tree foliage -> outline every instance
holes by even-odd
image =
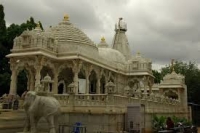
[[[154,82],[155,83],[160,83],[162,76],[161,78],[161,73],[156,70],[152,70],[154,77],[155,77]]]
[[[0,5],[0,44],[2,44],[5,38],[4,38],[6,34],[6,24],[4,18],[5,14],[4,13],[4,9],[3,5]]]

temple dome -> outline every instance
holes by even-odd
[[[174,71],[171,72],[173,73],[168,74],[162,78],[165,80],[172,79],[182,79],[180,80],[184,79],[184,76],[180,74],[178,74]]]
[[[93,41],[82,31],[78,28],[73,25],[69,20],[69,17],[65,15],[62,22],[59,23],[59,25],[52,27],[51,27],[45,32],[53,34],[55,40],[56,40],[58,47],[58,53],[76,53],[80,51],[84,51],[86,50],[93,51],[93,50],[97,52],[98,49],[97,48]]]
[[[99,55],[105,59],[109,61],[112,61],[113,62],[125,64],[126,62],[124,55],[118,51],[114,49],[110,48],[99,48]]]
[[[66,17],[65,15],[63,21],[59,23],[60,24],[54,27],[50,28],[49,32],[53,32],[54,34],[55,39],[59,41],[60,42],[75,42],[79,43],[84,44],[95,46],[94,42],[92,42],[90,38],[83,32],[78,28],[76,27],[71,23],[70,22]]]
[[[107,48],[108,47],[108,43],[107,45],[106,41],[104,37],[102,37],[100,43],[98,44],[98,48]]]
[[[183,75],[179,74],[178,74],[174,71],[171,72],[173,73],[170,73],[164,76],[163,79],[160,84],[182,84],[180,85],[185,84],[185,77]]]

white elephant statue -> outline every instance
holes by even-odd
[[[25,122],[24,132],[28,132],[29,131],[32,133],[38,133],[37,130],[37,124],[40,119],[40,118],[44,117],[47,121],[49,125],[49,132],[52,133],[56,133],[55,122],[56,116],[57,118],[60,113],[60,107],[61,107],[59,103],[54,97],[46,96],[39,96],[33,91],[28,91],[25,97],[24,103],[24,107],[27,117],[26,121]]]

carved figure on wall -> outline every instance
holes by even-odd
[[[25,122],[24,132],[30,131],[32,133],[37,133],[37,124],[40,119],[40,118],[44,117],[47,121],[49,125],[49,133],[56,133],[55,125],[54,121],[60,113],[60,105],[58,101],[53,97],[42,96],[38,96],[35,91],[30,91],[28,92],[27,93],[25,97],[24,106],[24,107],[27,117],[26,121]]]

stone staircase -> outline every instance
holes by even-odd
[[[26,118],[24,110],[0,110],[0,133],[13,133],[22,132],[23,130],[24,125],[25,121],[25,116]],[[41,119],[38,124],[38,127],[39,131],[46,132],[47,130],[47,126],[48,126],[46,121],[43,119]]]
[[[1,110],[0,113],[1,111],[0,118],[0,133],[15,133],[19,131],[23,131],[24,122],[25,118],[25,114],[24,111],[20,110],[15,111],[11,110]]]

